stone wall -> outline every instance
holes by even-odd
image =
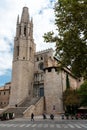
[[[71,73],[65,72],[67,71],[62,71],[61,75],[62,81],[63,91],[67,90],[66,89],[66,74],[68,74],[69,84],[70,82],[70,87],[73,89],[79,88],[82,82],[83,81],[79,81],[79,79],[78,79]]]
[[[53,113],[57,114],[58,113],[62,113],[63,111],[63,105],[62,96],[65,89],[66,91],[66,74],[68,73],[69,83],[70,81],[70,87],[73,87],[71,88],[76,89],[78,86],[78,82],[77,78],[76,78],[72,75],[67,72],[63,70],[59,72],[56,70],[56,67],[47,67],[49,68],[45,68],[44,81],[44,92],[45,98],[46,108],[46,112],[49,113]]]
[[[30,117],[32,112],[33,112],[35,116],[38,115],[42,115],[42,114],[44,111],[44,98],[42,97],[35,105],[31,105],[23,114],[24,114],[24,117]]]
[[[34,68],[33,70],[34,66],[33,63],[26,61],[16,61],[18,62],[14,62],[13,66],[13,70],[12,83],[11,91],[10,100],[10,105],[13,106],[19,103],[28,96],[31,96],[32,94],[33,84],[32,86],[33,78],[33,74]]]
[[[51,69],[49,73],[49,70],[47,69],[45,70],[44,81],[44,87],[45,99],[46,107],[46,111],[48,114],[52,113],[57,114],[63,111],[62,100],[62,89],[61,78],[61,74],[59,73],[58,75],[58,72],[56,72],[55,68],[48,68]]]
[[[8,83],[4,85],[5,86],[0,87],[0,108],[6,107],[9,103],[10,94],[11,84],[12,83]]]

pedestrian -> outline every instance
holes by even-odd
[[[50,119],[53,120],[54,120],[54,115],[52,114],[50,114]]]
[[[64,114],[61,114],[61,118],[64,119]]]
[[[34,115],[35,114],[31,113],[31,121],[34,121]]]
[[[47,119],[46,116],[45,112],[44,114],[43,112],[43,119]]]

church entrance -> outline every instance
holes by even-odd
[[[43,97],[44,95],[44,86],[41,82],[41,84],[34,84],[33,89],[33,96],[36,97]]]
[[[44,88],[42,88],[44,87],[40,88],[40,97],[43,97],[44,95]]]

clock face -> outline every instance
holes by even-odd
[[[38,66],[39,69],[42,70],[43,70],[44,65],[43,62],[40,62]]]

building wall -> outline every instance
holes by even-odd
[[[66,74],[68,74],[69,83],[71,88],[75,89],[79,87],[80,86],[80,82],[79,84],[80,80],[79,82],[78,79],[70,73],[69,73],[66,71],[62,70],[61,76],[62,80],[63,91],[66,90]]]
[[[63,93],[66,89],[66,74],[68,74],[69,81],[70,85],[70,87],[74,89],[78,88],[78,81],[74,76],[73,78],[73,74],[72,76],[70,72],[70,74],[67,72],[63,70],[59,72],[58,72],[56,67],[52,66],[54,67],[51,67],[45,68],[44,79],[44,92],[45,98],[46,108],[46,112],[49,113],[53,113],[57,114],[58,113],[62,113],[63,111],[63,106],[62,95]]]
[[[53,61],[49,62],[48,61],[49,58],[53,59],[53,49],[51,48],[52,49],[43,50],[45,51],[36,52],[35,55],[35,66],[34,71],[36,72],[40,71],[39,72],[43,70],[40,70],[39,65],[40,63],[44,63],[43,64],[44,69],[46,66],[52,66],[52,62]]]
[[[5,84],[5,86],[0,87],[0,108],[6,107],[9,103],[10,94],[11,84],[9,83],[7,84]]]
[[[43,88],[44,90],[44,68],[50,66],[52,66],[52,61],[49,60],[48,62],[49,57],[51,59],[53,59],[53,49],[51,48],[52,49],[43,50],[45,51],[36,52],[35,55],[35,59],[34,74],[34,82],[33,87],[34,85],[33,89],[34,87],[33,93],[34,95],[32,96],[40,96],[40,89]]]
[[[54,69],[56,68],[50,68],[45,70],[44,79],[44,90],[45,96],[46,110],[47,113],[53,113],[58,114],[59,112],[63,112],[62,99],[62,92],[61,77],[61,73],[58,74],[56,70]],[[52,70],[49,70],[50,69]]]
[[[23,61],[19,61],[19,63],[17,60],[16,64],[14,61],[13,68],[13,72],[12,87],[11,92],[10,105],[15,105],[19,103],[23,100],[28,96],[32,97],[30,96],[32,96],[33,82],[34,64],[30,63],[32,62],[29,63],[28,61],[24,61],[23,63]]]

